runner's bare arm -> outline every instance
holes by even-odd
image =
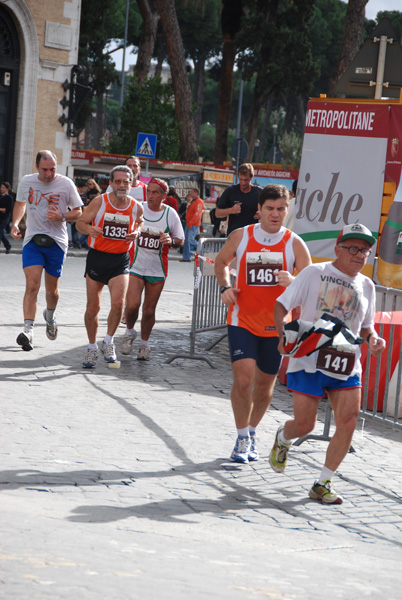
[[[383,338],[379,337],[376,331],[372,328],[361,328],[360,335],[368,344],[370,352],[375,356],[377,356],[382,353],[386,346],[386,342]]]
[[[93,226],[92,222],[97,214],[101,206],[102,200],[102,196],[96,196],[91,202],[88,207],[84,210],[82,214],[79,218],[76,223],[76,229],[81,233],[85,235],[91,235],[92,237],[96,237],[102,232],[101,228]]]
[[[139,204],[137,211],[137,216],[136,220],[134,224],[134,231],[126,236],[126,240],[131,241],[135,240],[140,234],[143,226],[144,221],[143,216],[143,207]]]
[[[303,269],[311,264],[311,257],[309,252],[305,245],[296,237],[293,242],[293,250],[295,258],[295,267],[298,273],[303,270]],[[296,277],[286,271],[278,271],[278,284],[287,288]]]
[[[283,341],[283,325],[287,322],[288,312],[284,306],[279,302],[277,301],[274,308],[274,314],[275,326],[279,336],[278,351],[282,354],[284,354]]]
[[[221,250],[215,258],[215,275],[220,287],[226,286],[229,288],[222,293],[221,297],[224,304],[228,305],[234,302],[240,290],[236,288],[232,288],[230,280],[229,269],[230,264],[236,256],[237,249],[242,237],[242,230],[236,230],[232,232]]]
[[[12,237],[17,240],[21,238],[22,236],[19,229],[19,224],[25,213],[26,207],[26,203],[24,202],[16,201],[14,205],[12,217],[12,221],[11,232]]]

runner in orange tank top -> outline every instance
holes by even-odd
[[[114,342],[114,335],[121,320],[128,286],[130,261],[129,252],[130,246],[140,233],[143,220],[143,206],[128,195],[133,179],[133,173],[127,165],[121,165],[112,169],[109,182],[113,191],[94,198],[76,224],[77,230],[88,236],[89,249],[86,264],[87,304],[85,315],[85,323],[89,343],[83,363],[83,368],[94,368],[98,355],[98,348],[96,338],[98,326],[98,316],[101,304],[101,294],[105,284],[109,287],[111,306],[107,322],[107,333],[102,343],[101,348],[105,362],[116,365],[117,361]]]
[[[219,284],[223,303],[229,306],[227,322],[229,346],[233,373],[231,400],[238,436],[231,457],[235,462],[246,463],[250,460],[258,460],[259,454],[256,445],[256,428],[270,405],[281,358],[277,349],[278,341],[273,315],[276,299],[293,280],[294,268],[299,272],[311,263],[309,251],[301,238],[283,226],[289,207],[289,190],[283,185],[268,185],[260,192],[259,203],[260,223],[233,231],[215,260],[215,273]],[[235,258],[237,262],[237,276],[233,288],[230,280],[229,265]]]

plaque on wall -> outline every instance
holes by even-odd
[[[71,50],[72,36],[72,30],[70,26],[64,25],[57,23],[47,21],[46,23],[45,46],[60,49]]]

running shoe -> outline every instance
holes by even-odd
[[[121,341],[120,350],[121,354],[126,355],[127,355],[131,354],[133,346],[133,343],[136,337],[137,333],[135,331],[131,334],[130,334],[125,333]]]
[[[322,484],[317,481],[315,482],[309,493],[310,498],[321,502],[327,504],[342,504],[343,500],[341,496],[336,493],[332,486],[332,482],[329,480],[327,480]]]
[[[238,435],[235,446],[230,457],[234,462],[242,463],[244,464],[249,462],[249,454],[251,446],[251,441],[250,436],[242,436]]]
[[[46,316],[46,309],[44,309],[43,314],[46,324],[46,334],[49,340],[55,340],[57,337],[58,331],[58,327],[55,319],[52,320],[54,321],[49,322],[47,321]]]
[[[138,351],[137,360],[145,361],[149,361],[151,357],[151,350],[149,346],[146,346],[142,344],[139,347]]]
[[[88,348],[86,354],[85,358],[83,362],[83,367],[86,368],[95,368],[97,359],[98,357],[98,350],[96,349],[92,349]]]
[[[256,438],[256,434],[254,434],[256,433],[250,434],[250,448],[248,456],[249,461],[257,461],[259,458],[259,453],[257,447]]]
[[[33,350],[33,338],[32,334],[29,333],[24,331],[24,332],[20,333],[17,338],[16,341],[22,348],[22,350],[27,351]]]
[[[287,462],[287,458],[290,447],[290,445],[285,445],[279,441],[279,433],[284,430],[281,426],[277,431],[274,444],[269,456],[269,462],[273,470],[279,473],[284,472]]]
[[[105,362],[109,363],[113,363],[118,361],[117,360],[115,349],[115,345],[112,343],[107,344],[103,341],[100,349],[104,357]]]

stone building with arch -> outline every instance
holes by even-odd
[[[61,85],[66,79],[70,81],[72,67],[77,64],[78,52],[81,0],[0,0],[0,181],[9,181],[15,190],[22,176],[35,171],[35,156],[39,149],[50,149],[57,154],[59,166],[57,172],[68,175],[71,156],[71,139],[66,134],[66,127],[58,121],[64,111],[60,101],[66,93]]]

